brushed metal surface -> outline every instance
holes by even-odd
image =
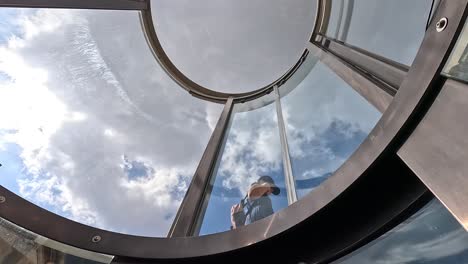
[[[463,226],[468,231],[468,85],[449,79],[442,88],[434,103],[415,130],[397,153],[402,159],[428,187],[434,194],[447,208]]]
[[[319,56],[320,60],[338,75],[342,79],[347,83],[357,92],[382,113],[387,109],[393,99],[393,96],[387,92],[374,82],[359,73],[350,65],[332,54],[320,49],[312,44],[309,49]]]

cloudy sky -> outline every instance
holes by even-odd
[[[153,58],[143,37],[136,12],[57,10],[8,10],[3,16],[8,18],[9,36],[3,37],[0,49],[0,104],[1,120],[0,141],[2,165],[1,181],[4,185],[30,200],[57,213],[88,224],[121,232],[154,236],[165,235],[206,145],[223,106],[196,99],[174,84],[159,67]]]
[[[310,37],[314,22],[316,9],[316,0],[205,0],[202,5],[199,1],[183,0],[152,0],[153,15],[162,45],[172,60],[186,75],[205,87],[212,88],[225,92],[243,92],[262,87],[270,83],[282,75],[298,61]]]
[[[41,206],[66,217],[91,225],[119,232],[151,236],[165,236],[221,112],[223,106],[196,99],[175,84],[160,68],[150,52],[142,34],[137,12],[129,11],[52,10],[12,9],[2,8],[0,12],[0,149],[0,184]],[[243,92],[271,82],[296,62],[308,39],[315,12],[313,1],[300,0],[210,1],[209,5],[198,6],[192,1],[165,1],[155,1],[157,30],[169,55],[188,76],[208,87],[216,87],[221,91]],[[296,90],[285,96],[283,105],[296,179],[304,179],[326,175],[337,168],[357,147],[379,118],[379,113],[323,65],[318,64]],[[241,196],[254,178],[263,173],[271,174],[281,186],[283,178],[274,105],[269,105],[252,112],[239,113],[234,116],[215,183],[219,193],[231,193],[230,198],[214,195],[207,211],[207,220],[219,225],[208,225],[207,234],[229,228],[228,214],[211,212],[222,212]],[[285,196],[280,196],[274,201],[275,211],[285,206]],[[414,37],[407,46],[419,45],[421,37]],[[402,59],[412,60],[413,54],[401,53]],[[421,35],[418,24],[413,31]]]

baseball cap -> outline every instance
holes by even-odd
[[[268,183],[272,189],[272,193],[275,195],[277,195],[281,192],[280,191],[279,187],[276,186],[273,179],[269,176],[261,176],[257,181],[257,183]]]

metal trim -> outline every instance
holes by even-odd
[[[394,94],[385,89],[386,87],[376,81],[369,76],[367,76],[350,64],[342,60],[331,53],[318,47],[311,43],[309,49],[314,51],[323,63],[327,65],[331,69],[342,79],[352,87],[357,92],[382,113],[386,110],[392,101]]]
[[[97,9],[120,10],[145,10],[149,9],[149,0],[0,0],[0,7],[30,8],[52,8],[75,9]]]
[[[323,36],[325,43],[324,48],[338,57],[348,62],[353,65],[361,68],[372,75],[378,78],[396,90],[398,89],[403,81],[406,77],[409,67],[407,66],[391,60],[345,43]]]
[[[283,117],[280,96],[277,85],[274,88],[275,95],[275,99],[277,118],[278,122],[277,123],[279,130],[280,139],[282,151],[283,166],[285,181],[285,186],[287,194],[288,204],[289,206],[298,200],[295,181],[293,174],[290,157],[289,151],[289,147],[286,132],[285,123]]]
[[[210,139],[203,155],[184,198],[179,208],[170,230],[169,229],[168,237],[181,237],[192,236],[197,233],[196,228],[199,216],[203,214],[202,209],[205,197],[210,191],[210,183],[213,176],[213,172],[222,144],[230,120],[233,107],[233,98],[229,98],[218,121]]]

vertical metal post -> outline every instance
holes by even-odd
[[[289,152],[289,148],[287,140],[286,131],[283,117],[282,112],[280,97],[278,86],[274,85],[275,94],[275,98],[277,115],[279,131],[282,150],[283,165],[284,171],[285,181],[285,185],[287,193],[288,203],[290,205],[298,200],[296,190],[295,181],[293,176],[292,169]]]
[[[199,221],[199,218],[202,214],[204,202],[210,189],[211,178],[213,177],[213,171],[216,165],[225,134],[229,123],[233,107],[233,99],[231,96],[227,101],[210,139],[185,196],[181,204],[167,237],[183,237],[196,235]]]

